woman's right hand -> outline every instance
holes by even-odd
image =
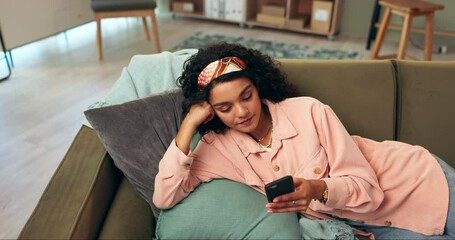
[[[214,111],[211,105],[206,101],[200,103],[192,105],[187,115],[184,120],[185,123],[185,121],[190,124],[195,128],[202,124],[205,124],[211,120],[214,116]]]
[[[175,139],[176,145],[183,153],[188,154],[190,149],[190,144],[197,127],[201,124],[204,124],[210,121],[214,116],[214,111],[212,107],[208,102],[205,101],[200,103],[192,105],[188,113],[182,123]]]

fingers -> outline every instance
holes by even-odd
[[[283,202],[290,202],[296,200],[309,199],[311,200],[308,195],[308,193],[305,189],[295,188],[297,189],[293,192],[286,194],[281,195],[277,197],[273,200],[274,203]]]
[[[302,179],[293,177],[293,179],[294,187],[297,188],[301,186],[303,182],[303,181]]]
[[[271,213],[275,213],[294,212],[304,212],[308,209],[308,205],[303,199],[302,201],[298,201],[294,200],[294,201],[283,202],[277,203],[269,203],[265,206],[268,208],[268,212]]]
[[[305,212],[312,200],[309,189],[308,185],[308,181],[302,178],[293,178],[294,185],[295,187],[295,191],[291,193],[285,194],[277,197],[270,203],[266,204],[267,209],[268,207],[268,212],[272,213],[293,212]]]
[[[200,103],[192,105],[190,110],[187,116],[190,120],[196,127],[200,125],[201,124],[205,124],[212,120],[213,119],[215,115],[214,111],[212,107],[208,102],[205,101]]]
[[[306,200],[306,198],[303,198],[296,192],[292,193],[286,194],[275,198],[273,202],[269,203],[266,204],[269,213],[273,213],[294,212],[305,212],[310,204],[311,200]]]

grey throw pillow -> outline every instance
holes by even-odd
[[[154,189],[154,183],[155,177],[158,171],[158,164],[177,132],[182,120],[181,113],[181,103],[184,99],[180,89],[176,89],[152,96],[117,105],[110,106],[88,110],[84,112],[87,119],[98,134],[101,141],[112,158],[115,164],[124,174],[131,183],[140,196],[146,200],[151,206],[155,217],[158,217],[160,210],[153,205],[152,200]]]

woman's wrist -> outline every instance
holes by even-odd
[[[328,198],[328,190],[326,182],[322,180],[311,180],[311,183],[313,190],[314,188],[312,200],[313,199],[325,204]]]
[[[187,115],[188,116],[184,118],[180,127],[181,128],[186,128],[194,132],[195,132],[197,128],[200,125],[197,123],[195,123],[193,119]]]
[[[179,149],[184,153],[187,154],[189,153],[191,140],[196,130],[196,127],[190,122],[185,118],[182,123],[175,139],[176,144]]]

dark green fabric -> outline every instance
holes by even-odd
[[[102,144],[100,142],[95,132],[90,128],[83,126],[80,130],[63,160],[51,180],[43,194],[37,206],[20,234],[19,239],[68,239],[72,238],[83,239],[96,238],[98,235],[120,179],[120,172],[116,169]]]
[[[390,61],[319,61],[280,59],[282,63],[282,69],[287,73],[289,81],[295,86],[301,95],[315,97],[332,108],[343,123],[351,135],[358,135],[379,141],[384,140],[393,140],[395,128],[395,110],[396,88],[395,74],[393,66]]]
[[[155,220],[149,205],[136,193],[127,179],[123,177],[114,200],[113,201],[99,237],[99,239],[152,239],[155,228]]]
[[[91,6],[94,12],[102,12],[123,11],[146,10],[154,10],[156,7],[156,1],[150,0],[92,0],[91,2]]]
[[[211,182],[202,184],[185,199],[171,209],[162,211],[158,220],[156,231],[156,235],[158,239],[300,239],[300,233],[297,213],[268,214],[265,206],[267,202],[266,197],[248,186],[228,180],[220,179]]]
[[[455,133],[454,122],[455,124],[455,101],[454,97],[455,87],[455,62],[427,62],[405,61],[395,62],[397,69],[399,94],[398,95],[398,123],[397,140],[409,143],[423,146],[446,161],[450,165],[455,168],[455,149],[454,145]]]

